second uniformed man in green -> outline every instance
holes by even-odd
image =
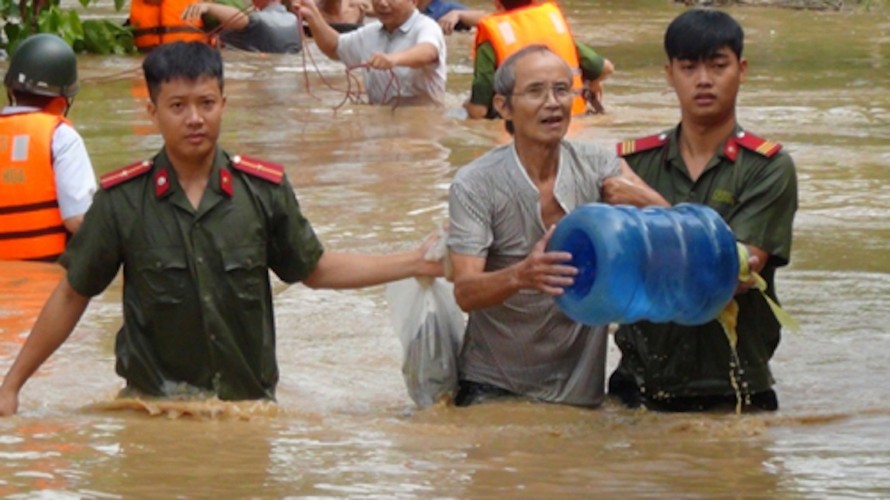
[[[269,270],[288,283],[300,281],[311,287],[342,288],[368,286],[411,276],[441,276],[441,265],[423,260],[425,249],[383,256],[370,256],[324,251],[308,221],[302,215],[293,190],[280,166],[245,157],[230,156],[217,145],[224,106],[222,61],[219,52],[205,44],[179,42],[158,47],[145,58],[143,68],[151,99],[147,109],[164,138],[164,147],[154,159],[107,174],[85,220],[60,261],[68,271],[48,300],[26,342],[0,386],[0,416],[16,413],[20,389],[37,368],[68,338],[92,297],[106,288],[123,265],[124,282],[123,297],[124,322],[116,341],[116,370],[127,382],[123,395],[162,397],[218,397],[225,400],[273,399],[278,376]]]
[[[747,72],[747,62],[742,56],[743,30],[731,16],[715,10],[690,10],[677,17],[667,29],[664,44],[668,59],[666,75],[680,102],[682,121],[676,128],[658,135],[619,144],[618,151],[652,190],[619,178],[605,181],[604,198],[611,203],[670,206],[682,202],[702,203],[718,211],[757,262],[754,268],[768,283],[767,293],[775,300],[774,275],[777,267],[786,265],[790,258],[793,218],[797,208],[797,187],[794,163],[778,144],[759,138],[741,128],[736,121],[736,97]],[[725,333],[717,321],[692,327],[670,323],[656,324],[644,322],[621,326],[614,337],[623,357],[609,381],[609,392],[620,397],[626,404],[664,411],[701,411],[737,408],[737,394],[744,410],[774,410],[779,408],[769,362],[780,340],[780,326],[761,293],[741,286],[735,298],[739,306],[737,331],[740,366],[731,369],[732,355]]]

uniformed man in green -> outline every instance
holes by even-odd
[[[61,260],[68,271],[48,300],[22,350],[0,386],[0,416],[16,413],[20,389],[37,368],[67,339],[92,297],[106,288],[123,265],[123,300],[124,322],[116,340],[116,370],[127,382],[122,395],[174,398],[215,397],[225,400],[274,399],[278,374],[269,269],[287,283],[301,281],[311,287],[345,288],[367,286],[412,276],[441,276],[441,265],[423,260],[424,249],[383,256],[370,256],[324,251],[308,221],[302,216],[295,194],[281,166],[224,152],[217,144],[226,99],[223,93],[223,66],[219,51],[202,43],[179,42],[156,48],[142,64],[150,96],[148,111],[164,139],[164,147],[152,160],[138,163],[104,176],[92,207]]]
[[[736,121],[736,97],[747,72],[747,61],[742,57],[743,30],[733,18],[717,10],[690,10],[677,17],[666,30],[664,44],[667,55],[666,76],[681,104],[681,124],[659,135],[619,143],[618,152],[652,190],[616,177],[606,181],[604,198],[611,203],[669,206],[680,202],[704,203],[717,211],[731,227],[738,241],[747,245],[755,268],[768,282],[767,294],[776,300],[774,278],[776,268],[789,263],[793,220],[797,205],[797,187],[794,163],[779,144],[765,140],[743,129]],[[623,357],[609,381],[609,392],[620,397],[626,404],[664,411],[703,411],[737,407],[737,382],[744,410],[774,410],[779,408],[768,363],[780,341],[780,326],[762,295],[742,284],[735,298],[739,306],[737,331],[740,366],[731,369],[731,351],[723,329],[717,321],[692,327],[670,323],[656,324],[644,322],[620,326],[614,337]]]

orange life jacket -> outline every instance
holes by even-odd
[[[0,260],[56,260],[64,251],[67,235],[58,204],[52,160],[51,144],[54,131],[63,122],[68,123],[64,117],[44,112],[28,112],[18,114],[0,115]]]
[[[550,2],[539,5],[534,5],[484,17],[478,22],[476,34],[475,48],[485,42],[490,42],[495,51],[496,63],[499,67],[507,57],[529,45],[544,44],[565,60],[573,72],[573,87],[579,95],[573,100],[572,115],[584,114],[587,110],[586,103],[580,95],[583,85],[578,54],[574,39],[562,13],[556,5]]]
[[[204,24],[200,21],[187,21],[180,18],[188,5],[192,4],[195,0],[131,0],[130,15],[130,24],[134,31],[135,46],[142,51],[149,50],[161,44],[179,41],[198,41],[210,43],[210,36],[202,30]]]

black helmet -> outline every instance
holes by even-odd
[[[75,53],[67,43],[56,35],[43,33],[30,36],[20,43],[12,57],[4,81],[5,86],[9,89],[38,95],[73,97],[78,91],[76,59]]]

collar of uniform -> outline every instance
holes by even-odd
[[[744,130],[736,123],[733,132],[723,143],[718,150],[717,156],[728,160],[733,163],[737,158],[739,146],[736,141],[736,137]],[[685,165],[681,156],[678,141],[681,125],[677,125],[669,134],[669,145],[665,154],[665,165],[673,164],[676,165]]]
[[[682,126],[678,124],[675,128],[668,133],[668,147],[663,154],[664,154],[664,160],[663,164],[666,166],[672,165],[685,165],[685,164],[680,153],[678,137],[681,127]]]
[[[179,189],[178,178],[164,148],[153,159],[154,166],[152,175],[155,194],[158,198],[165,198],[170,196]],[[233,193],[232,188],[232,173],[227,167],[229,160],[227,154],[217,146],[208,182],[207,187],[220,194],[231,197]]]
[[[385,27],[381,24],[380,29],[386,33],[391,35],[396,31],[403,33],[403,34],[409,32],[412,27],[416,24],[422,15],[415,7],[413,12],[406,21],[392,32],[387,31]]]
[[[736,123],[732,134],[724,143],[720,151],[721,151],[720,155],[725,158],[734,163],[738,155],[739,146],[736,140],[743,131],[743,129]]]

